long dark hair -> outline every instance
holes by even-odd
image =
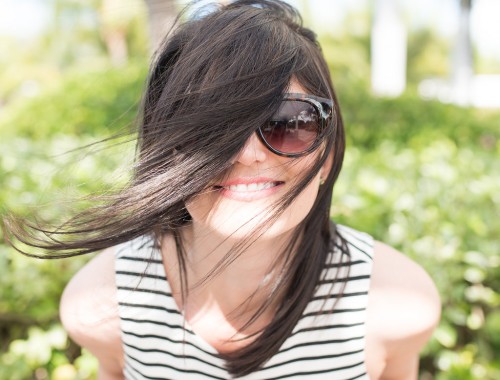
[[[140,118],[136,159],[130,183],[119,192],[99,199],[97,205],[78,214],[57,228],[48,228],[36,223],[10,217],[4,218],[5,236],[48,252],[40,255],[24,253],[35,257],[56,258],[80,255],[104,249],[150,233],[159,241],[161,236],[170,232],[175,238],[180,266],[183,299],[188,294],[183,245],[179,229],[192,221],[184,203],[204,190],[212,179],[222,175],[230,168],[232,159],[236,156],[252,133],[275,113],[292,79],[296,80],[310,94],[333,99],[335,109],[332,132],[325,136],[324,147],[309,171],[298,182],[271,210],[265,224],[272,223],[313,179],[329,157],[333,156],[333,164],[308,215],[295,229],[291,240],[282,252],[280,262],[284,263],[283,275],[269,298],[243,328],[247,327],[280,296],[279,305],[270,324],[258,333],[253,341],[235,352],[220,355],[226,359],[228,371],[235,376],[241,376],[257,370],[276,353],[301,316],[317,285],[333,242],[343,242],[329,218],[333,187],[342,166],[345,144],[343,124],[328,69],[314,32],[302,26],[301,17],[293,7],[279,0],[239,0],[183,23],[167,38],[158,50],[151,68]],[[256,233],[233,249],[208,276],[208,280],[228,266],[263,229],[259,227]]]

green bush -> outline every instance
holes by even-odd
[[[146,66],[138,62],[119,69],[111,68],[107,70],[91,72],[72,72],[62,81],[54,84],[49,90],[30,100],[17,102],[9,106],[0,116],[0,135],[5,137],[10,136],[21,136],[45,140],[57,134],[65,134],[74,136],[87,135],[104,135],[126,129],[135,118],[137,106],[140,101],[141,91],[146,75]]]
[[[495,353],[500,352],[500,262],[498,258],[500,221],[497,216],[500,203],[498,188],[500,181],[498,112],[485,113],[421,100],[410,93],[398,99],[373,99],[362,85],[347,85],[340,83],[338,90],[348,136],[348,147],[345,164],[335,192],[332,216],[338,221],[366,231],[406,253],[426,268],[438,286],[444,306],[442,322],[422,355],[421,372],[439,380],[466,379],[500,379],[500,361]],[[119,145],[88,155],[88,149],[65,155],[61,153],[109,136],[133,123],[145,75],[144,65],[139,64],[116,70],[73,75],[46,93],[26,103],[9,105],[0,120],[0,205],[28,217],[34,212],[49,220],[62,219],[75,205],[57,201],[120,187],[127,175],[117,170],[123,162],[123,157],[133,155],[131,144]],[[88,257],[46,261],[27,258],[0,244],[0,272],[3,296],[0,300],[0,316],[2,345],[0,355],[0,378],[19,379],[82,379],[95,377],[95,363],[88,353],[80,353],[61,330],[57,315],[58,301],[65,283]]]
[[[0,121],[0,207],[29,218],[35,215],[49,221],[61,221],[73,211],[85,207],[85,202],[72,202],[87,195],[103,192],[123,185],[128,175],[120,171],[120,167],[127,165],[133,157],[133,144],[123,144],[127,137],[78,150],[78,148],[123,131],[133,126],[146,72],[144,65],[135,64],[118,70],[112,69],[98,73],[85,73],[68,76],[65,81],[36,98],[24,103],[14,104],[5,110]],[[96,366],[88,353],[82,356],[62,331],[58,317],[58,305],[62,290],[71,277],[91,256],[59,260],[37,260],[23,256],[0,243],[0,277],[2,281],[2,296],[0,300],[0,333],[2,344],[0,354],[0,379],[78,379],[95,378]]]
[[[386,98],[373,98],[362,83],[346,85],[339,90],[340,104],[345,123],[350,144],[370,150],[376,147],[384,141],[391,141],[399,148],[409,148],[421,150],[432,141],[443,138],[453,141],[459,149],[479,148],[479,150],[498,151],[498,139],[500,131],[500,118],[498,112],[489,112],[459,107],[434,101],[427,101],[420,99],[417,95],[410,92],[396,99]]]
[[[350,147],[333,205],[334,219],[371,233],[377,238],[397,248],[425,267],[438,286],[443,302],[442,321],[425,353],[422,371],[440,372],[436,379],[496,379],[500,374],[500,363],[494,354],[500,351],[499,339],[500,329],[498,306],[500,306],[498,240],[500,225],[498,214],[500,199],[497,193],[500,173],[492,153],[458,148],[453,141],[444,138],[429,142],[422,150],[397,147],[397,143],[386,141],[371,151]]]
[[[433,374],[437,380],[466,379],[500,379],[500,361],[497,354],[500,350],[500,259],[498,255],[500,223],[498,216],[500,201],[498,186],[500,182],[500,166],[498,162],[500,151],[500,113],[454,107],[432,101],[424,101],[409,93],[397,99],[373,99],[363,89],[346,87],[339,92],[349,144],[345,164],[338,183],[333,205],[333,217],[337,220],[373,234],[376,238],[394,246],[425,267],[437,284],[443,303],[442,321],[422,357],[421,372]]]

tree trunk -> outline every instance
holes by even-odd
[[[145,0],[147,6],[149,19],[150,39],[150,48],[153,53],[159,47],[164,38],[174,25],[175,20],[177,16],[176,3],[174,0]]]
[[[470,33],[470,15],[472,4],[472,0],[460,0],[460,15],[458,31],[452,58],[452,86],[455,102],[459,104],[466,105],[470,103],[471,84],[473,73],[473,57]]]
[[[101,0],[99,12],[101,27],[101,34],[106,46],[111,61],[114,66],[121,66],[127,63],[128,57],[127,32],[130,23],[135,16],[134,1],[128,0],[125,4],[123,0]]]
[[[110,30],[103,33],[103,38],[105,42],[107,49],[109,55],[113,66],[122,66],[127,63],[128,57],[128,48],[126,38],[125,31],[121,30]]]
[[[372,90],[376,95],[387,96],[399,96],[404,90],[406,86],[406,67],[407,45],[407,36],[406,29],[401,17],[396,0],[376,0],[374,4],[374,17],[372,26],[371,41],[371,78]]]

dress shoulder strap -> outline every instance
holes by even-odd
[[[374,247],[373,249],[374,240],[372,236],[368,234],[343,225],[336,225],[340,237],[344,239],[348,246],[351,259],[362,259],[372,263],[374,255]],[[338,249],[339,242],[337,240],[336,245]]]

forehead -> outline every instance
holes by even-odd
[[[288,88],[287,92],[292,93],[298,93],[307,94],[306,90],[302,87],[298,81],[294,79],[292,79]]]

